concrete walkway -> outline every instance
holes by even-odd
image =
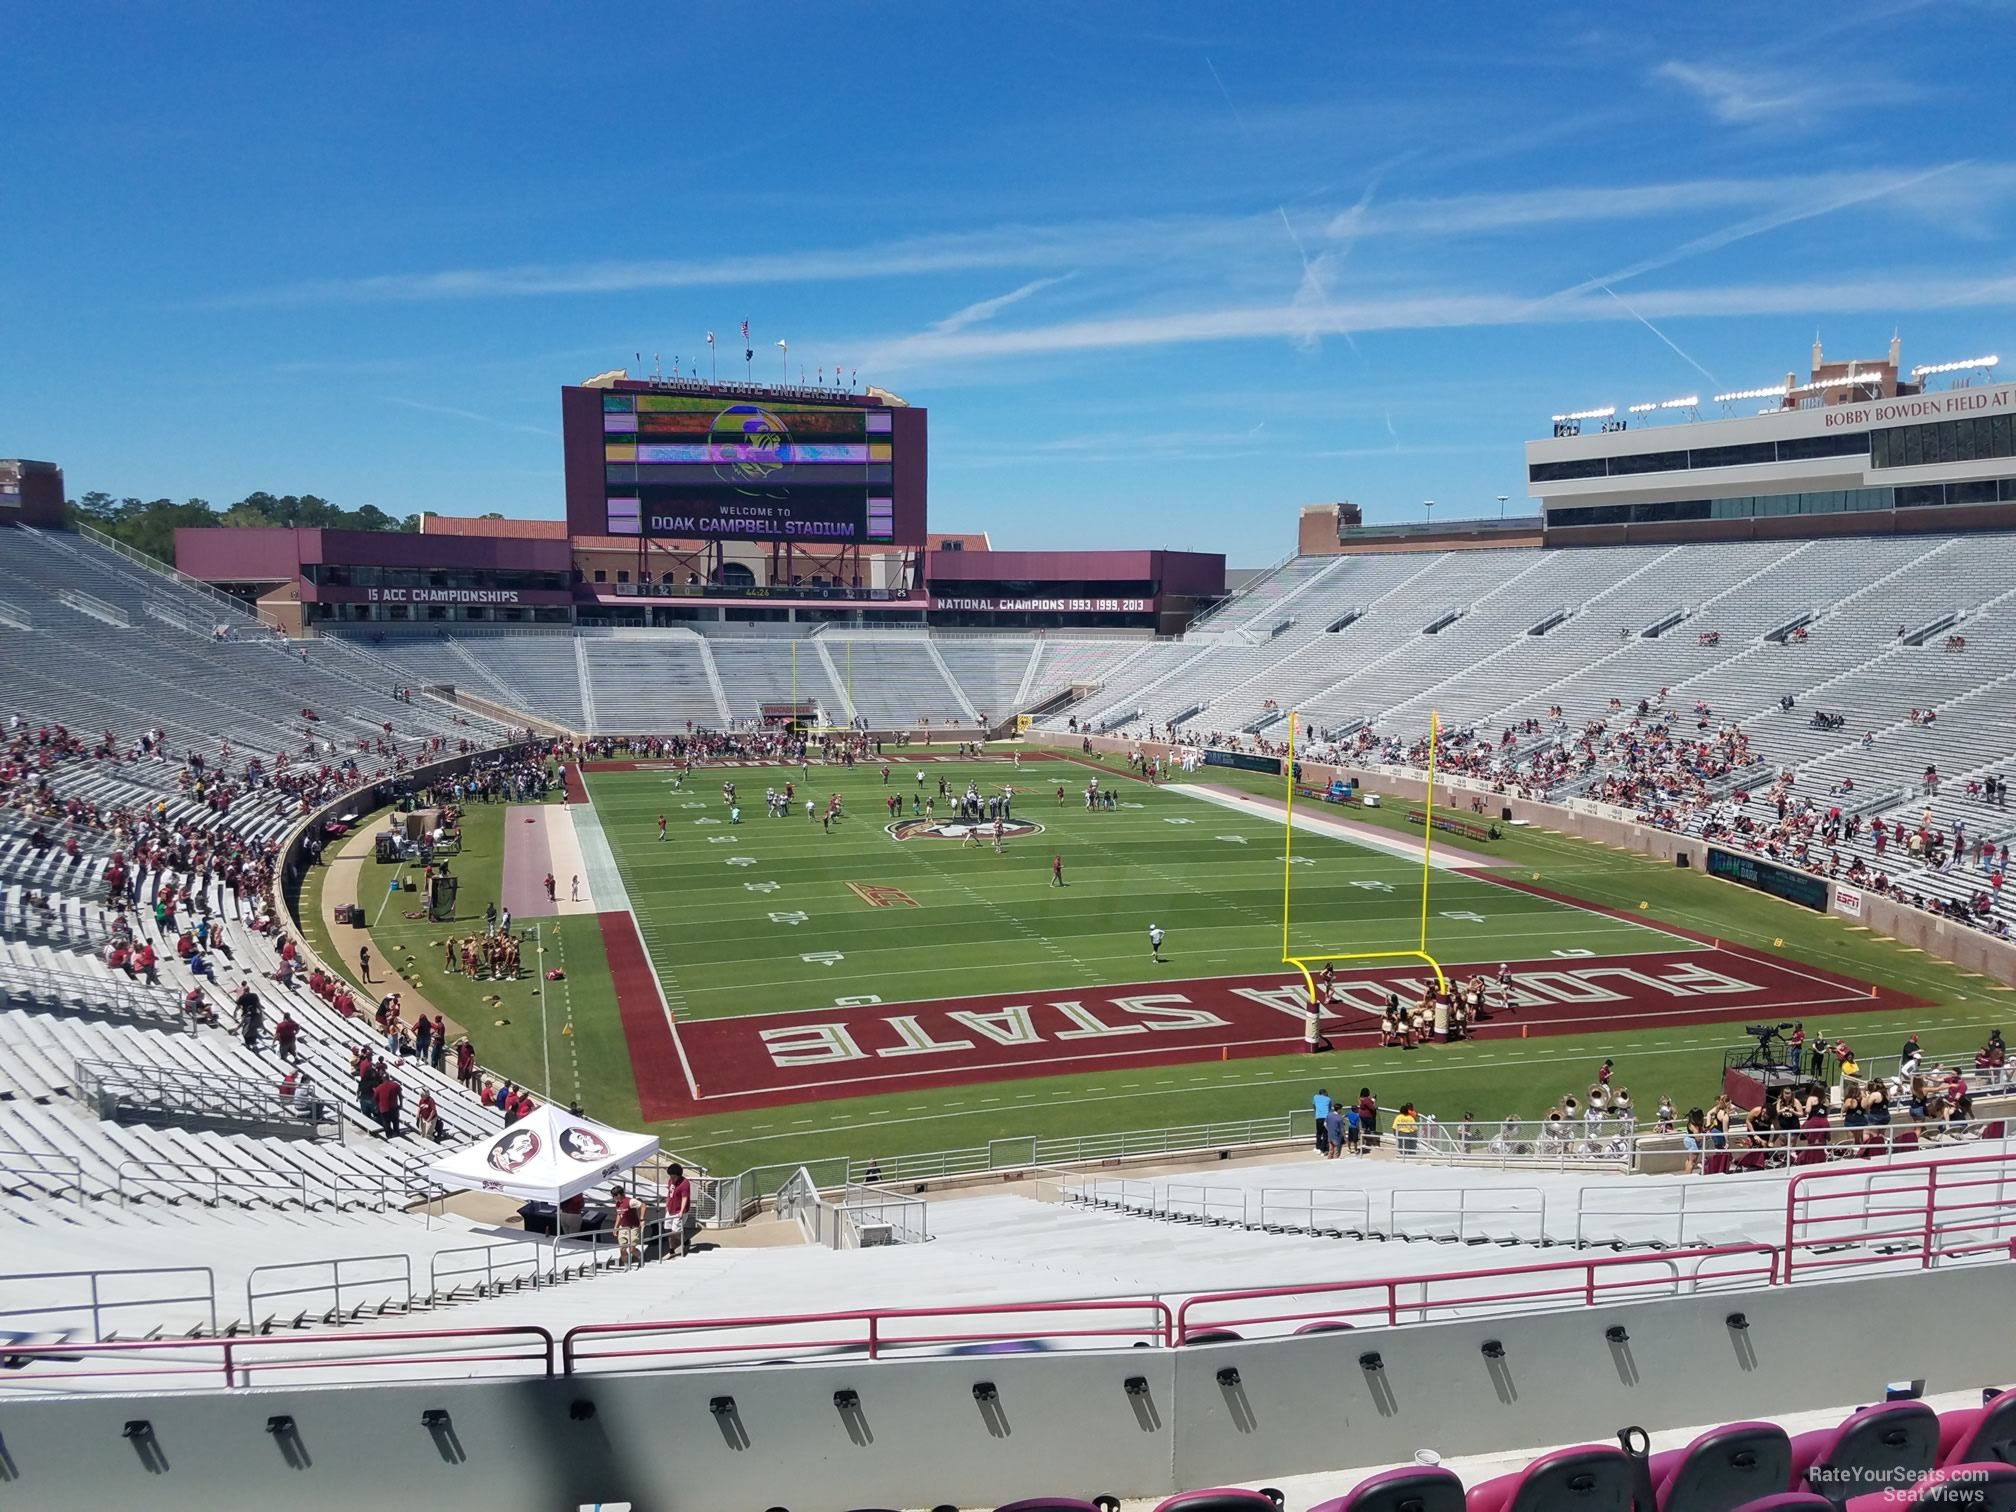
[[[337,908],[355,902],[364,905],[368,917],[382,899],[359,897],[363,865],[372,854],[377,826],[369,818],[331,855],[325,855],[323,884],[320,899],[320,915],[338,958],[327,962],[361,986],[359,1013],[367,1021],[379,998],[389,991],[398,991],[406,1016],[442,1014],[450,1038],[467,1033],[465,1028],[392,971],[381,950],[373,949],[371,979],[366,983],[361,968],[360,949],[371,940],[368,928],[361,930],[337,921]]]

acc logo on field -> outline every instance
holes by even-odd
[[[899,841],[917,838],[960,841],[965,839],[970,831],[977,831],[981,840],[992,840],[994,829],[993,821],[981,821],[971,824],[955,821],[942,821],[914,818],[887,824],[886,831]],[[1022,838],[1042,833],[1045,827],[1039,823],[1011,819],[1002,821],[1003,839]]]

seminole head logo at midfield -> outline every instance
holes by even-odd
[[[976,833],[980,840],[991,842],[994,835],[994,822],[990,820],[969,822],[912,818],[888,824],[885,828],[896,840],[925,839],[963,841],[970,832]],[[1043,824],[1017,820],[1003,820],[1000,825],[1003,839],[1023,838],[1043,833]]]
[[[753,404],[735,404],[720,411],[713,420],[708,438],[715,474],[722,481],[754,493],[759,491],[786,463],[792,438],[782,420],[770,411]]]

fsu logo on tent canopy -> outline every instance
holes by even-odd
[[[491,1149],[486,1158],[488,1164],[496,1170],[509,1174],[521,1169],[538,1156],[542,1143],[538,1135],[530,1129],[519,1128],[510,1131]]]
[[[605,1141],[592,1131],[584,1127],[570,1126],[562,1129],[558,1137],[559,1150],[562,1154],[578,1162],[589,1164],[598,1163],[608,1158],[611,1152]]]
[[[994,833],[994,821],[984,820],[969,823],[961,821],[912,818],[891,823],[884,827],[898,841],[918,838],[962,842],[970,832],[977,832],[980,841],[991,843]],[[1044,826],[1039,823],[1011,819],[1002,821],[1001,832],[1004,840],[1030,837],[1043,832]]]

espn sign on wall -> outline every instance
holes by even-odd
[[[1863,914],[1863,895],[1857,890],[1837,885],[1834,892],[1833,906],[1835,911],[1847,917],[1860,919]]]

